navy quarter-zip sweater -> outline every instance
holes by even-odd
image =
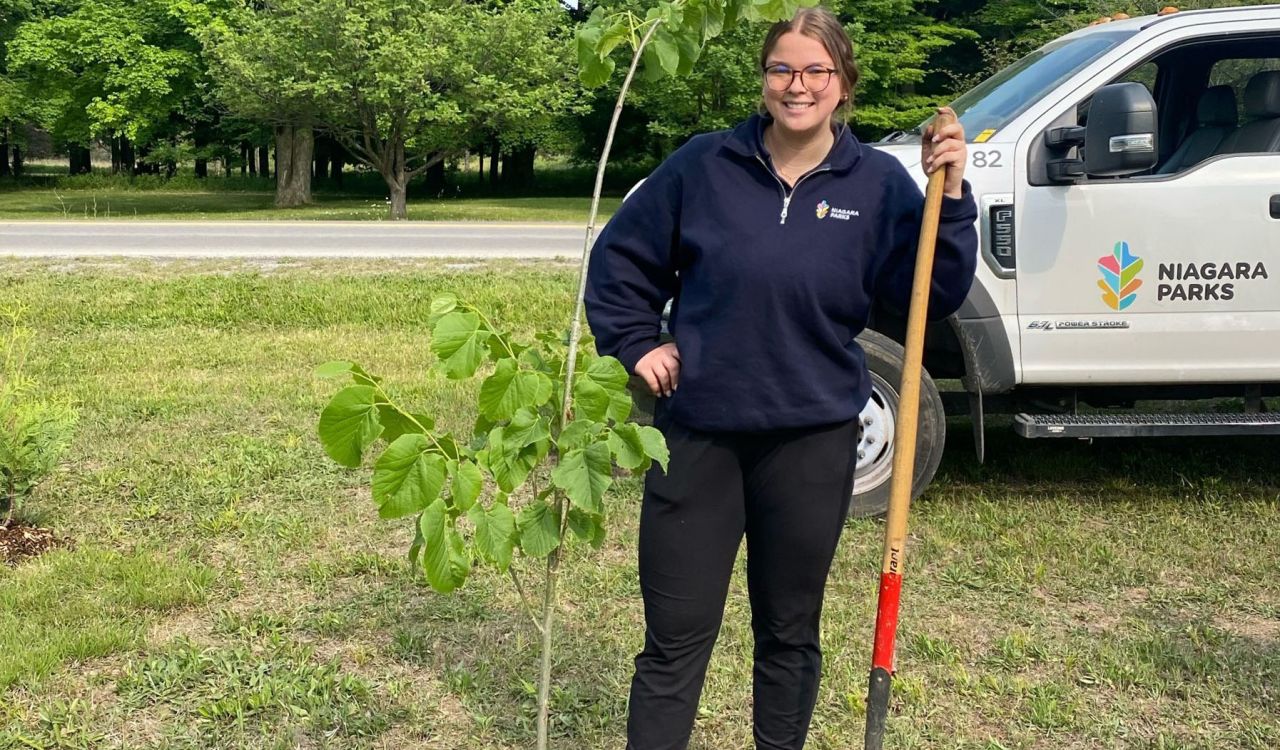
[[[630,196],[600,234],[591,254],[586,299],[587,316],[600,353],[617,357],[632,374],[638,361],[659,344],[661,316],[667,300],[674,299],[669,325],[682,359],[677,388],[664,407],[670,418],[690,428],[706,431],[757,431],[822,425],[852,419],[862,410],[871,392],[863,351],[853,338],[865,328],[873,299],[883,299],[896,309],[907,310],[923,209],[923,194],[899,160],[862,144],[842,125],[826,161],[788,188],[775,174],[761,138],[767,118],[756,115],[732,130],[697,136],[675,152]],[[967,294],[975,271],[977,250],[976,207],[967,182],[961,199],[943,198],[930,301],[930,318],[945,317],[956,310]]]

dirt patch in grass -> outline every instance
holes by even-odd
[[[57,537],[50,529],[33,526],[15,520],[10,526],[0,526],[0,561],[7,565],[13,566],[27,559],[33,558],[58,547],[75,547],[71,540]]]

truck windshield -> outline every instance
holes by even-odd
[[[1075,38],[1055,40],[1022,58],[956,99],[951,105],[956,112],[970,142],[987,131],[998,131],[1068,78],[1133,35],[1136,31],[1094,33]],[[923,123],[915,132],[922,132]],[[987,132],[987,138],[994,134]]]

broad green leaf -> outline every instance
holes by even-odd
[[[597,88],[606,84],[612,76],[616,67],[616,63],[611,57],[607,57],[602,60],[596,57],[592,57],[580,65],[579,79],[586,88]]]
[[[423,511],[419,521],[419,529],[423,538],[422,567],[429,583],[434,589],[442,593],[448,593],[456,588],[456,584],[452,567],[450,544],[447,538],[446,525],[447,511],[443,500],[438,498]]]
[[[665,29],[677,29],[681,27],[683,23],[684,13],[685,6],[663,0],[658,4],[657,9],[660,16],[663,20]]]
[[[458,462],[451,462],[452,468],[451,494],[453,505],[463,512],[467,511],[474,506],[483,489],[483,474],[478,466],[470,461],[463,460]]]
[[[669,453],[665,438],[661,431],[653,427],[647,426],[637,426],[637,433],[648,457],[658,462],[665,474],[668,467]]]
[[[501,490],[510,493],[523,484],[531,470],[546,453],[545,442],[521,447],[514,442],[506,440],[503,427],[493,429],[490,434],[486,459],[489,470]]]
[[[379,422],[383,427],[382,439],[389,443],[394,441],[404,434],[417,433],[421,434],[424,428],[428,431],[434,427],[434,422],[427,416],[420,414],[412,414],[413,418],[417,420],[417,425],[396,408],[384,403],[378,405]]]
[[[602,545],[605,535],[605,530],[602,516],[574,507],[569,508],[568,525],[572,532],[579,538],[590,543],[597,549]]]
[[[595,44],[596,52],[600,58],[606,58],[618,45],[631,40],[631,29],[626,17],[620,15],[603,33]]]
[[[677,75],[686,76],[690,74],[702,51],[700,31],[692,29],[685,29],[679,34],[675,36],[679,52],[679,61]]]
[[[544,558],[559,546],[559,519],[554,508],[544,501],[538,500],[522,508],[516,519],[519,535],[520,546],[525,555],[535,558]]]
[[[458,304],[457,297],[451,293],[445,293],[432,299],[430,306],[428,320],[428,327],[434,328],[439,319],[456,309]]]
[[[676,75],[679,67],[680,55],[678,44],[676,39],[665,24],[657,30],[651,40],[650,45],[654,50],[662,70],[668,75]]]
[[[657,81],[663,78],[665,74],[655,47],[651,40],[644,48],[642,55],[643,66],[640,72],[640,76],[642,80],[653,82]]]
[[[499,361],[493,374],[483,381],[479,395],[479,411],[486,417],[494,421],[510,419],[520,407],[542,405],[550,397],[552,388],[551,380],[543,373],[519,369],[516,360],[508,358]]]
[[[610,403],[610,394],[606,388],[585,377],[580,376],[575,380],[574,387],[573,412],[576,418],[603,422],[606,418]]]
[[[475,543],[483,558],[494,563],[504,573],[510,564],[517,540],[515,515],[505,504],[495,504],[487,510],[476,504],[468,513],[468,517],[476,528]]]
[[[440,358],[444,372],[450,379],[460,379],[471,377],[488,354],[487,341],[490,333],[482,328],[479,317],[473,313],[456,311],[444,315],[436,324],[433,330],[431,345],[431,350]]]
[[[575,415],[601,423],[607,418],[617,422],[624,422],[632,410],[632,400],[627,388],[629,378],[625,369],[619,361],[611,357],[598,357],[590,362],[585,371],[577,377],[574,385]]]
[[[446,527],[446,533],[449,546],[450,573],[452,577],[452,584],[455,589],[462,586],[470,572],[472,565],[472,558],[468,552],[465,541],[451,521]]]
[[[314,373],[316,377],[328,379],[345,375],[349,375],[354,363],[347,361],[330,361],[316,367]]]
[[[579,418],[570,422],[562,431],[557,441],[557,447],[562,455],[576,448],[585,447],[603,427],[602,423],[583,418]]]
[[[619,466],[632,471],[647,469],[650,461],[638,431],[638,426],[633,423],[616,424],[609,432],[607,442],[609,449]]]
[[[380,506],[379,515],[384,518],[399,518],[421,511],[438,498],[446,479],[445,460],[433,447],[426,437],[420,434],[407,434],[400,437],[385,450],[375,464],[372,480],[373,499]]]
[[[726,5],[716,1],[704,3],[704,26],[703,39],[705,40],[717,37],[721,34],[725,27],[726,21]]]
[[[331,361],[316,367],[315,376],[327,379],[349,374],[358,385],[376,385],[381,379],[366,372],[360,365],[346,361]]]
[[[565,494],[575,506],[594,513],[600,513],[602,509],[602,497],[612,483],[612,470],[609,448],[605,443],[593,443],[585,448],[573,450],[563,455],[558,466],[554,469],[551,476],[553,484],[563,490]]]
[[[534,409],[530,407],[525,407],[516,412],[504,430],[504,443],[517,446],[522,449],[526,446],[548,439],[550,435],[548,420],[544,418]]]
[[[318,431],[322,445],[327,454],[340,464],[352,468],[359,467],[365,450],[377,439],[382,430],[375,404],[376,392],[371,385],[352,385],[338,392],[324,409],[319,420]]]

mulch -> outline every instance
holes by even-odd
[[[72,546],[70,540],[58,538],[51,530],[39,527],[31,526],[19,521],[14,521],[10,527],[0,526],[0,562],[11,566],[16,565],[24,560],[35,557],[57,547]]]

